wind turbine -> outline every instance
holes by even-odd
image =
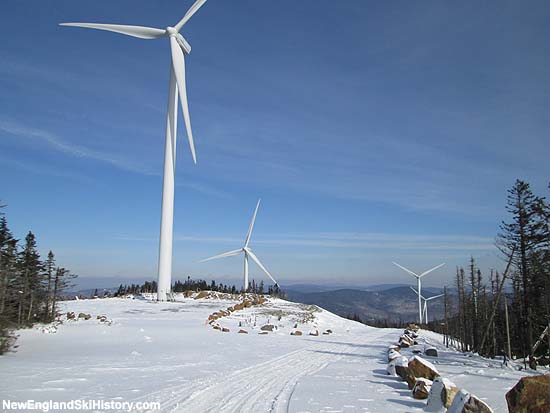
[[[421,295],[422,300],[424,300],[423,312],[424,318],[426,323],[428,323],[428,308],[427,304],[429,300],[430,301],[441,297],[445,294],[441,294],[439,295],[438,295],[426,298],[425,297]],[[418,291],[416,290],[412,287],[410,287],[412,291],[413,291],[418,294]]]
[[[171,286],[174,200],[174,179],[176,159],[176,139],[177,129],[178,95],[181,103],[188,139],[193,160],[196,165],[196,156],[188,106],[185,78],[185,55],[191,53],[191,47],[179,31],[202,6],[207,0],[196,0],[181,20],[173,27],[169,26],[164,29],[138,26],[111,24],[83,23],[60,23],[61,26],[79,27],[109,31],[143,39],[156,39],[165,37],[169,39],[171,52],[169,91],[166,131],[162,203],[158,271],[158,282],[157,299],[164,302],[170,294]]]
[[[243,247],[239,249],[223,253],[200,261],[200,262],[204,262],[217,259],[222,258],[238,255],[242,253],[244,254],[244,291],[246,292],[249,284],[248,280],[248,276],[249,264],[248,259],[251,258],[262,270],[277,286],[278,284],[276,280],[275,280],[269,272],[263,265],[249,247],[251,237],[255,221],[260,204],[261,199],[259,199],[256,206],[245,240]]]
[[[426,275],[435,270],[445,265],[444,263],[441,264],[431,269],[424,272],[419,275],[404,267],[395,262],[392,263],[416,278],[417,280],[418,305],[419,313],[419,323],[422,324],[422,318],[421,287],[421,278]]]

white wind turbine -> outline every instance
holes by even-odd
[[[248,231],[245,240],[244,245],[242,248],[223,253],[200,261],[200,262],[204,262],[216,259],[228,257],[238,255],[242,253],[244,254],[244,292],[248,289],[249,284],[248,279],[249,262],[248,261],[249,257],[253,260],[272,281],[277,285],[279,284],[277,282],[259,260],[249,247],[251,237],[255,221],[261,200],[259,199],[256,206]]]
[[[445,294],[441,294],[439,295],[438,295],[426,298],[425,297],[421,295],[422,300],[424,300],[423,313],[424,319],[427,324],[428,322],[428,305],[427,307],[428,301],[430,301],[441,297]],[[412,287],[410,287],[412,291],[414,291],[417,295],[418,293],[419,292]]]
[[[444,263],[441,264],[431,269],[424,272],[419,275],[404,267],[395,262],[392,263],[416,278],[417,280],[418,305],[419,313],[419,323],[422,324],[423,317],[422,316],[422,305],[421,298],[422,300],[421,291],[421,278],[426,275],[435,270],[445,265]]]
[[[176,135],[177,129],[178,95],[180,100],[193,161],[196,163],[196,157],[189,113],[185,79],[185,55],[191,53],[191,46],[179,32],[188,21],[202,6],[207,0],[197,0],[178,23],[173,27],[169,26],[164,29],[136,26],[112,24],[82,23],[61,23],[60,26],[70,26],[88,28],[109,31],[143,39],[155,39],[167,37],[170,43],[171,56],[168,108],[167,115],[164,166],[161,221],[158,272],[158,282],[157,299],[164,302],[170,293],[171,287],[173,228],[174,190],[174,179],[176,159]]]

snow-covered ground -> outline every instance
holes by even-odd
[[[339,317],[314,307],[271,298],[265,305],[237,311],[217,321],[230,332],[213,329],[206,321],[210,314],[236,304],[233,300],[180,298],[178,302],[160,303],[137,299],[103,299],[62,302],[63,311],[92,314],[91,320],[64,321],[55,334],[46,334],[37,329],[20,331],[17,352],[0,357],[0,400],[47,400],[96,399],[126,401],[159,401],[162,411],[213,412],[388,412],[421,412],[426,402],[412,399],[405,383],[385,374],[387,347],[397,340],[403,330],[371,328]],[[482,398],[498,412],[506,412],[504,394],[523,376],[520,372],[501,368],[500,363],[445,350],[437,333],[422,332],[423,339],[439,348],[441,357],[429,359],[443,375]],[[266,323],[276,326],[272,332],[258,334]],[[111,324],[97,320],[96,315],[105,315],[112,320]],[[300,336],[289,335],[296,328],[304,333]],[[320,336],[308,335],[317,329]],[[328,329],[333,330],[333,334],[321,334]],[[238,334],[241,327],[249,334]]]

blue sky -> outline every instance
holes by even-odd
[[[550,5],[546,2],[424,2],[209,0],[181,31],[194,48],[187,60],[188,95],[199,164],[193,165],[180,118],[175,217],[174,278],[238,279],[243,270],[241,258],[198,264],[199,259],[241,246],[257,198],[263,198],[251,247],[281,283],[305,282],[369,284],[410,281],[409,277],[391,264],[392,259],[419,271],[445,261],[448,265],[425,282],[435,286],[450,282],[456,265],[466,265],[470,254],[478,259],[483,270],[504,267],[493,245],[500,221],[505,218],[506,191],[517,177],[529,181],[538,194],[547,195],[550,116]],[[162,28],[176,23],[193,2],[184,0],[95,2],[51,1],[10,1],[3,5],[0,50],[0,155],[1,193],[11,226],[19,237],[32,228],[44,253],[53,248],[59,262],[84,277],[156,278],[165,118],[169,69],[169,45],[165,39],[145,41],[105,32],[56,26],[61,21],[81,21],[143,25]],[[251,275],[262,278],[254,266]]]

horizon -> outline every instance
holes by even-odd
[[[418,273],[445,261],[446,265],[423,279],[426,288],[452,284],[456,266],[467,266],[472,255],[486,277],[490,269],[502,270],[506,266],[494,244],[501,220],[507,220],[506,192],[518,178],[530,183],[535,195],[548,195],[547,155],[550,120],[550,54],[548,50],[550,7],[544,1],[521,4],[489,2],[484,5],[400,2],[399,7],[356,0],[343,3],[325,1],[283,2],[220,2],[208,1],[182,31],[194,48],[186,62],[189,103],[198,160],[193,166],[180,114],[172,280],[191,278],[220,281],[242,279],[242,257],[199,264],[199,260],[242,245],[257,198],[263,198],[250,246],[280,284],[340,282],[346,284],[414,283],[412,277],[393,265],[393,260]],[[59,264],[85,279],[156,280],[157,270],[165,117],[169,57],[167,44],[160,40],[143,41],[115,34],[57,26],[67,20],[165,27],[174,23],[192,2],[170,0],[159,4],[127,0],[108,5],[62,2],[15,1],[5,6],[6,21],[0,31],[9,41],[1,45],[0,171],[6,176],[0,196],[10,227],[18,239],[31,229],[36,235],[42,258],[52,249]],[[253,263],[249,278],[267,281]],[[41,47],[32,47],[38,33]]]

